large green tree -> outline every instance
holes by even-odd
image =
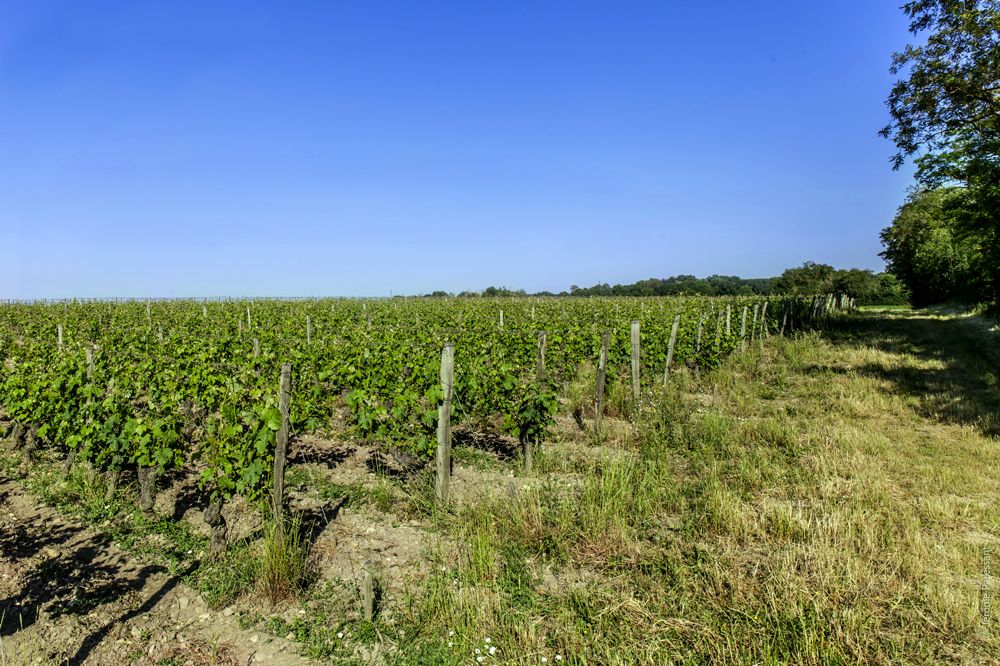
[[[989,298],[988,278],[978,237],[967,232],[961,223],[967,203],[968,192],[963,188],[944,187],[931,190],[916,190],[900,208],[891,226],[882,231],[881,236],[885,249],[881,255],[887,261],[888,269],[910,289],[912,304],[920,306],[954,300],[974,302]]]
[[[913,35],[927,37],[924,43],[909,46],[893,56],[892,72],[901,76],[887,99],[892,122],[881,131],[898,147],[892,165],[898,169],[910,156],[915,156],[917,182],[927,189],[955,183],[964,186],[966,194],[953,211],[963,233],[976,236],[990,272],[990,299],[1000,303],[1000,0],[914,0],[903,5]]]

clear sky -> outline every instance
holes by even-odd
[[[765,277],[807,260],[881,270],[878,235],[906,194],[911,171],[890,171],[891,144],[876,135],[886,121],[890,55],[910,40],[898,0],[775,0],[768,2],[458,2],[184,2],[6,1],[0,13],[0,298],[94,296],[301,295],[379,295],[506,286],[536,291],[681,274]]]

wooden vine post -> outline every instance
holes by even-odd
[[[695,376],[700,378],[700,367],[699,356],[701,349],[704,323],[706,315],[699,314],[699,320],[696,338],[694,365]]]
[[[740,334],[741,346],[741,352],[745,352],[747,348],[746,333],[746,329],[748,313],[748,306],[744,306],[742,314]]]
[[[278,538],[283,537],[284,523],[284,477],[290,433],[290,425],[289,414],[291,394],[291,379],[292,367],[290,363],[283,363],[281,370],[279,385],[279,410],[281,422],[276,438],[274,462],[274,483],[272,499],[272,507],[275,528],[278,532]]]
[[[595,403],[595,417],[597,430],[599,431],[603,414],[603,406],[610,340],[610,331],[604,331],[602,338],[597,377]]]
[[[61,350],[63,347],[63,328],[62,324],[57,324],[57,336],[58,348]]]
[[[538,345],[536,359],[536,377],[539,382],[545,381],[545,362],[546,340],[547,339],[546,332],[543,331],[538,333]]]
[[[94,352],[93,347],[88,345],[85,350],[86,366],[86,381],[87,385],[91,384],[93,380],[94,370]],[[63,465],[62,470],[62,475],[64,478],[68,477],[76,460],[78,452],[76,448],[71,448]],[[87,420],[89,425],[91,421],[89,414],[92,399],[88,396],[85,409],[88,415]]]
[[[373,621],[375,610],[375,584],[373,568],[373,564],[371,560],[366,560],[363,565],[363,617],[368,622]]]
[[[640,360],[640,322],[634,319],[631,324],[630,346],[631,348],[631,373],[633,401],[638,404],[640,396],[640,368],[639,364]]]
[[[668,344],[668,348],[664,374],[664,384],[666,384],[668,380],[674,354],[676,341],[678,333],[681,317],[679,314],[675,316],[672,326]]]
[[[731,335],[731,304],[727,304],[726,309],[725,329],[727,337]]]
[[[307,345],[311,345],[311,317],[307,315],[306,320],[306,331]]]
[[[447,503],[449,499],[451,464],[451,418],[454,378],[454,344],[446,344],[442,351],[440,377],[443,395],[442,403],[439,407],[438,414],[436,465],[436,482],[435,487],[437,500],[442,505]]]

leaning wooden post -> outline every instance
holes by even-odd
[[[755,338],[757,326],[759,310],[759,304],[755,304],[753,311],[752,323],[750,330],[750,341],[753,341]]]
[[[445,505],[449,499],[449,491],[451,467],[451,411],[453,395],[454,375],[454,344],[446,344],[442,350],[440,376],[443,398],[438,411],[437,446],[436,458],[437,470],[435,489],[438,502]]]
[[[768,305],[768,301],[766,299],[761,310],[760,321],[761,327],[761,331],[760,338],[762,339],[769,336],[769,331],[767,325],[767,321],[766,317]]]
[[[748,306],[744,306],[742,313],[741,326],[740,332],[741,346],[741,352],[745,352],[747,347],[746,334],[746,329],[748,313]]]
[[[631,324],[631,334],[630,338],[631,354],[631,371],[633,400],[637,405],[640,395],[640,368],[639,364],[640,360],[640,324],[638,320],[633,320]]]
[[[610,331],[604,331],[602,338],[597,377],[595,403],[595,417],[597,429],[599,431],[603,413],[603,402],[605,389],[607,368],[610,340]]]
[[[679,314],[675,316],[672,326],[668,344],[668,348],[664,376],[664,384],[666,384],[668,380],[669,374],[672,364],[681,316]]]
[[[783,313],[782,318],[782,322],[780,330],[780,336],[784,338],[785,334],[788,320],[789,305],[787,301],[783,305],[782,309]]]
[[[546,332],[543,331],[538,333],[538,344],[536,360],[536,375],[537,381],[542,382],[545,378],[545,362],[546,340]]]
[[[272,508],[274,516],[274,525],[279,537],[283,536],[284,486],[284,474],[290,434],[289,412],[291,393],[291,377],[292,367],[290,363],[284,363],[281,369],[279,385],[279,410],[281,421],[276,440],[274,463],[274,485],[272,499]]]

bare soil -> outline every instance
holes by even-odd
[[[67,520],[52,509],[41,506],[9,480],[0,476],[0,641],[0,661],[11,666],[53,664],[116,666],[120,664],[263,664],[285,666],[309,663],[296,655],[296,645],[254,631],[241,629],[234,610],[211,611],[192,589],[160,567],[132,560],[96,531]]]

